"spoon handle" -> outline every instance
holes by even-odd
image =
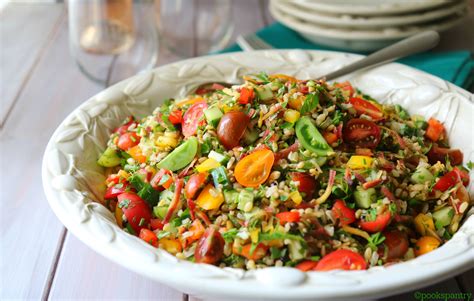
[[[340,69],[323,76],[327,80],[331,80],[338,77],[355,71],[364,69],[393,61],[399,58],[407,56],[430,49],[438,44],[440,37],[436,31],[426,31],[402,40],[394,44],[384,48],[367,56],[366,57]]]

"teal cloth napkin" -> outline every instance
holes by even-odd
[[[474,83],[474,62],[469,51],[455,51],[451,52],[428,52],[411,56],[396,61],[421,70],[439,77],[468,90]],[[307,49],[330,50],[341,50],[325,46],[314,44],[306,40],[294,31],[277,22],[269,26],[262,29],[257,32],[258,36],[274,47],[283,49],[294,48]],[[219,53],[241,51],[241,48],[235,44],[225,49]]]

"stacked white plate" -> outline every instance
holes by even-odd
[[[370,51],[379,49],[411,35],[427,30],[444,31],[458,24],[468,13],[468,0],[271,0],[270,5],[270,11],[276,20],[299,33],[307,39],[318,44],[344,49],[359,51]]]

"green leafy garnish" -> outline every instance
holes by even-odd
[[[319,103],[319,98],[317,94],[308,94],[306,97],[301,109],[301,114],[309,113],[310,112],[316,108]]]

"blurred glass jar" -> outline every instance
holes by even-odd
[[[68,0],[69,32],[71,54],[82,72],[91,79],[105,85],[109,85],[131,76],[142,70],[150,69],[156,64],[158,53],[158,37],[155,23],[154,6],[154,0]]]
[[[206,54],[223,49],[228,44],[233,32],[231,0],[156,0],[156,17],[160,38],[160,42],[173,53],[183,57],[192,57]]]

